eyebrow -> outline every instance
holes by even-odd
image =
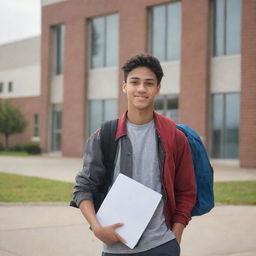
[[[151,81],[155,81],[155,79],[151,78],[147,78],[144,80]],[[136,77],[131,77],[128,79],[136,79],[137,80],[142,78]]]

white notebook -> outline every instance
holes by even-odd
[[[162,195],[159,193],[128,177],[120,173],[117,178],[106,197],[97,213],[97,218],[101,225],[106,226],[117,223],[124,223],[123,226],[116,229],[117,233],[124,238],[128,247],[132,249],[135,247],[153,215],[161,199]]]

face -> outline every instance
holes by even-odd
[[[160,92],[160,84],[157,84],[157,78],[154,72],[152,72],[149,68],[145,67],[137,67],[130,72],[127,77],[127,82],[123,82],[123,92],[126,93],[128,101],[128,108],[132,110],[149,110],[153,109],[154,99]]]

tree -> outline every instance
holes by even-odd
[[[5,137],[5,145],[7,150],[8,148],[8,140],[10,135],[17,133],[23,133],[28,124],[24,117],[18,108],[10,103],[9,101],[4,101],[4,102],[0,104],[0,133],[3,133]]]

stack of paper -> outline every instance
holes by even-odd
[[[160,201],[162,196],[161,194],[126,176],[122,174],[119,174],[115,182],[106,197],[97,213],[97,218],[102,226],[106,226],[111,225],[117,223],[125,223],[122,227],[116,229],[117,233],[126,240],[126,244],[129,248],[133,249],[139,240],[144,231],[153,215]]]

